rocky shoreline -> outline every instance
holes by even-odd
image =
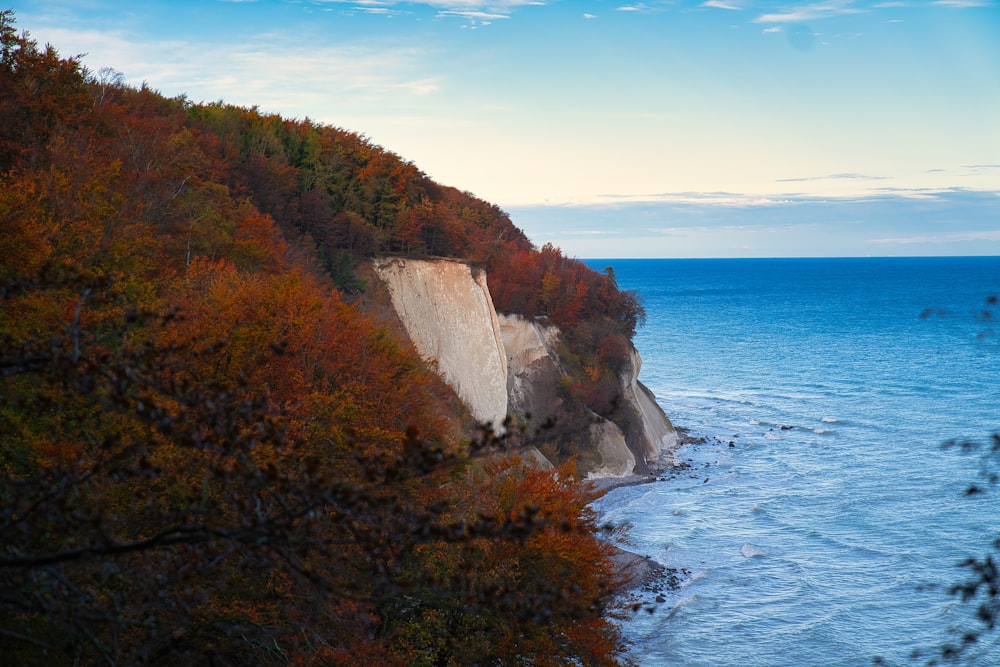
[[[678,589],[682,581],[690,575],[690,571],[685,569],[669,568],[647,557],[616,547],[611,559],[617,571],[623,578],[623,582],[616,592],[617,603],[620,608],[637,610],[643,606],[665,602],[664,592]]]
[[[611,558],[617,572],[621,575],[622,581],[616,592],[622,608],[636,609],[651,602],[659,603],[665,601],[664,592],[677,589],[690,572],[685,569],[668,568],[653,559],[614,545],[614,552]],[[664,481],[680,471],[690,467],[688,463],[676,461],[671,451],[669,461],[663,460],[655,471],[641,475],[636,474],[619,477],[604,477],[586,480],[603,493],[619,487],[640,485],[660,481]],[[704,441],[704,438],[693,437],[686,429],[677,427],[678,447]]]

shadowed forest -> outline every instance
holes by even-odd
[[[20,32],[10,11],[0,14],[0,579],[0,652],[8,664],[433,665],[618,665],[624,643],[608,617],[619,581],[589,503],[596,492],[576,480],[570,431],[531,432],[514,424],[504,438],[478,428],[402,336],[369,306],[361,265],[374,255],[446,256],[485,267],[497,310],[548,320],[562,328],[569,365],[563,385],[567,424],[590,408],[602,416],[614,411],[616,376],[644,314],[634,295],[618,289],[612,272],[596,273],[549,245],[538,250],[498,207],[428,179],[418,168],[354,132],[222,104],[198,104],[126,85],[117,71],[92,72]],[[528,439],[562,463],[553,471],[536,469],[515,455]]]

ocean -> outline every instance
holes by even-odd
[[[638,292],[648,315],[634,341],[644,361],[640,375],[675,425],[701,440],[678,451],[686,467],[663,481],[615,489],[595,504],[603,520],[630,526],[630,548],[682,573],[680,588],[664,593],[664,601],[622,623],[636,662],[643,666],[716,667],[872,665],[877,656],[895,665],[916,664],[911,652],[956,640],[949,630],[969,622],[971,609],[946,593],[947,587],[967,577],[956,565],[967,557],[983,557],[1000,530],[1000,489],[969,499],[963,492],[977,478],[979,458],[941,445],[950,440],[986,441],[1000,426],[1000,325],[982,317],[986,296],[1000,293],[1000,258],[964,258],[734,259],[706,260],[585,260],[593,268],[613,267],[620,287]],[[1000,641],[980,645],[973,664],[1000,665]]]

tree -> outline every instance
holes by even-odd
[[[499,209],[431,182],[414,167],[351,133],[221,105],[198,106],[122,85],[112,72],[92,78],[74,62],[13,33],[11,13],[2,13],[1,101],[12,122],[0,128],[0,216],[0,654],[15,664],[141,664],[215,661],[221,664],[557,664],[614,664],[623,651],[616,629],[603,617],[616,579],[587,505],[593,493],[571,481],[569,468],[545,473],[504,457],[518,436],[475,435],[449,405],[455,398],[406,342],[341,298],[320,257],[331,248],[365,253],[390,240],[400,211],[422,206],[412,233],[427,250],[498,256],[527,250],[527,240]]]
[[[366,654],[385,664],[472,664],[487,654],[500,662],[520,659],[547,665],[581,656],[589,664],[612,664],[621,648],[616,632],[602,615],[615,583],[587,503],[593,496],[567,476],[518,466],[512,459],[485,465],[485,475],[462,475],[472,463],[458,449],[426,439],[411,427],[400,438],[392,423],[420,414],[412,402],[421,390],[405,382],[398,362],[379,364],[379,334],[371,331],[367,351],[339,349],[318,338],[353,326],[349,320],[331,330],[307,285],[242,276],[232,266],[195,263],[188,279],[204,307],[189,303],[184,315],[134,322],[130,344],[109,349],[86,331],[43,339],[6,340],[0,355],[3,395],[0,494],[6,501],[0,514],[0,643],[6,654],[26,662],[131,664],[196,660],[211,653],[227,664],[279,664],[300,659],[350,664]],[[328,358],[354,368],[356,395],[345,370],[315,366]],[[230,333],[226,342],[199,346],[217,335],[208,325]],[[404,394],[411,404],[394,419],[385,410],[402,404]],[[475,449],[502,446],[504,442],[485,436]],[[286,313],[281,317],[257,318],[256,308]],[[378,381],[398,385],[399,397],[370,375],[385,372]],[[333,338],[355,346],[357,337],[341,333]]]
[[[0,16],[0,115],[4,120],[0,127],[0,174],[6,173],[15,162],[31,155],[46,144],[53,129],[65,125],[73,125],[87,110],[89,99],[84,86],[83,70],[74,58],[62,59],[51,45],[41,48],[25,34],[19,36],[15,28],[16,21],[12,10],[1,10]]]

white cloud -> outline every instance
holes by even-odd
[[[583,16],[584,19],[588,19],[588,20],[597,18],[596,17],[596,15],[588,13],[584,13]]]
[[[471,22],[472,27],[489,25],[491,21],[510,18],[514,10],[520,7],[535,6],[544,6],[546,1],[538,0],[426,0],[422,1],[404,0],[310,0],[316,5],[350,5],[353,11],[390,16],[411,12],[406,10],[392,8],[401,5],[412,6],[422,6],[438,10],[437,17],[455,17],[467,19]]]
[[[857,173],[837,173],[822,176],[800,177],[787,178],[777,179],[778,182],[810,182],[830,180],[883,180],[887,177],[881,176],[874,176]]]
[[[939,244],[961,242],[988,241],[1000,241],[1000,231],[973,230],[969,231],[950,232],[935,234],[918,235],[902,237],[892,237],[868,239],[868,243],[884,245]]]
[[[754,23],[793,23],[818,20],[847,15],[865,13],[865,10],[853,7],[850,0],[832,0],[825,2],[814,3],[792,8],[785,12],[764,14],[754,19]]]
[[[474,10],[459,10],[446,10],[439,12],[439,16],[453,16],[484,21],[489,21],[503,19],[509,19],[510,15],[506,14],[485,12]]]
[[[122,71],[128,84],[146,83],[169,96],[185,94],[193,101],[222,99],[233,104],[259,105],[262,110],[294,116],[314,115],[317,108],[336,109],[346,92],[353,99],[368,101],[385,99],[394,103],[435,94],[441,87],[443,81],[418,70],[427,53],[421,49],[366,46],[307,47],[290,44],[283,34],[257,36],[238,45],[220,42],[212,46],[190,44],[179,40],[154,41],[135,39],[121,33],[38,27],[32,30],[32,35],[59,46],[66,53],[85,53],[82,63],[94,72],[107,65]],[[168,60],[161,56],[165,53],[173,54]],[[288,106],[292,99],[296,107]]]
[[[418,2],[413,4],[426,4],[431,6],[449,9],[467,9],[471,10],[484,9],[489,9],[497,11],[508,11],[517,7],[524,6],[544,6],[546,2],[539,0],[489,0],[485,2],[481,0],[430,0],[423,3]]]
[[[720,0],[708,0],[700,5],[701,7],[723,9],[733,11],[740,11],[742,8],[734,4]]]
[[[990,0],[936,0],[930,4],[953,8],[976,8],[991,7],[994,3]]]
[[[422,5],[448,12],[480,12],[508,14],[515,8],[525,6],[544,6],[546,2],[539,0],[429,0],[422,1],[385,0],[312,0],[316,4],[345,4],[359,6],[391,7],[402,4],[413,5]]]

